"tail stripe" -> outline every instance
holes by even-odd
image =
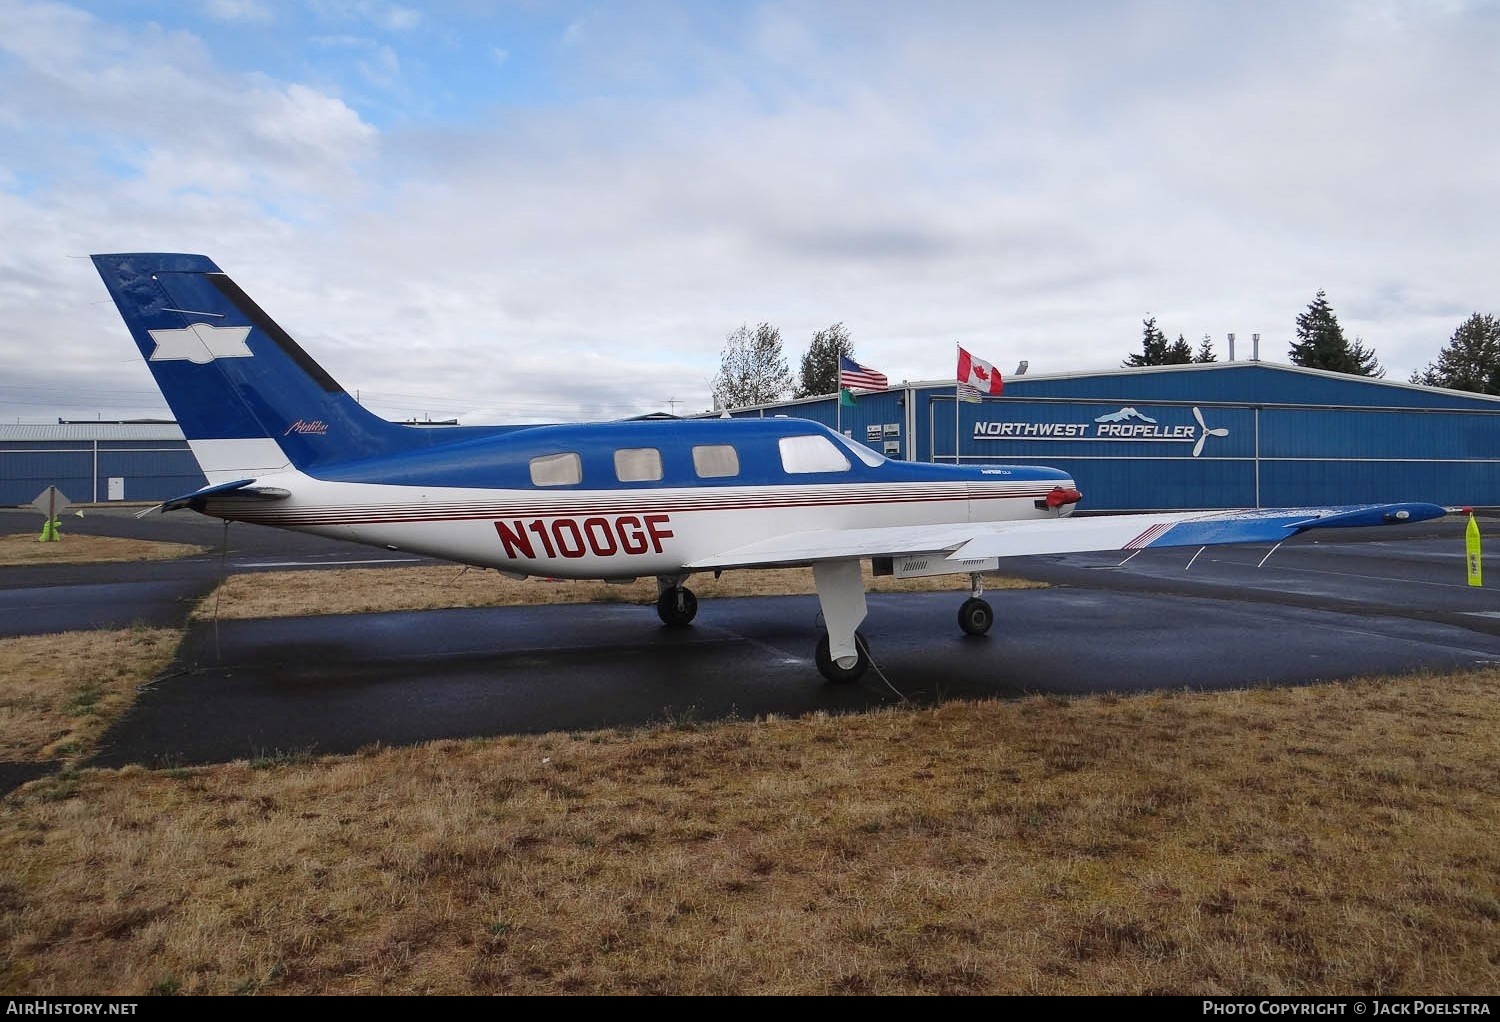
[[[344,389],[288,334],[257,305],[242,289],[223,273],[206,273],[206,277],[214,287],[258,328],[274,341],[300,369],[314,379],[326,393],[345,393]]]

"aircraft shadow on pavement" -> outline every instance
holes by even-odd
[[[895,704],[1012,697],[1038,692],[1063,694],[1304,682],[1403,670],[1464,667],[1500,655],[1500,639],[1430,622],[1191,597],[1104,592],[1064,587],[995,593],[998,625],[986,638],[965,637],[956,629],[954,593],[871,595],[867,632],[877,667],[854,685],[824,682],[806,653],[816,630],[816,597],[761,597],[708,601],[693,628],[663,629],[649,606],[609,605],[487,608],[194,624],[170,673],[141,693],[133,710],[107,734],[92,765],[179,765],[297,752],[348,753],[375,743],[398,745],[439,739],[709,722],[825,712],[854,712]]]

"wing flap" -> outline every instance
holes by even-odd
[[[821,561],[925,553],[944,556],[972,538],[977,526],[969,524],[927,526],[897,526],[880,528],[813,531],[778,537],[732,549],[685,565],[689,570],[717,570],[733,568],[801,565]]]

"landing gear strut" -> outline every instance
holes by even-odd
[[[831,657],[829,636],[825,633],[819,638],[815,652],[815,661],[820,672],[829,682],[840,683],[848,683],[856,681],[865,673],[871,662],[866,641],[862,632],[855,632],[855,640],[857,655],[849,666],[843,666]]]
[[[958,622],[961,629],[967,634],[973,636],[982,636],[989,631],[994,621],[994,612],[990,604],[982,598],[983,587],[982,578],[977,572],[971,575],[972,595],[961,606],[958,613]]]
[[[821,614],[826,629],[819,639],[815,652],[815,660],[821,674],[831,682],[851,682],[859,678],[870,665],[868,647],[863,637],[856,629],[866,616],[867,611],[860,560],[850,559],[838,561],[818,561],[813,564],[813,575],[818,594]]]
[[[686,627],[696,616],[698,604],[697,598],[690,589],[679,585],[663,587],[656,605],[657,612],[664,625],[670,628]]]

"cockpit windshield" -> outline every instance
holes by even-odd
[[[858,458],[869,467],[877,467],[887,461],[886,457],[878,452],[839,433],[834,433],[835,437]]]

